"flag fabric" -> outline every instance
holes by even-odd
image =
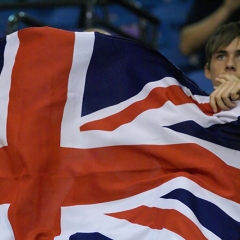
[[[205,93],[179,69],[158,52],[129,39],[94,33],[73,32],[51,28],[29,28],[13,33],[0,41],[1,62],[0,91],[0,240],[88,240],[134,240],[211,239],[240,240],[240,102],[236,101],[237,106],[229,111],[220,111],[213,113],[209,103],[209,96]]]

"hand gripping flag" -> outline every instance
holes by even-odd
[[[0,240],[87,240],[130,240],[181,239],[196,240],[209,239],[240,240],[240,102],[236,102],[237,106],[229,111],[219,111],[215,115],[209,106],[209,97],[177,68],[159,53],[128,39],[93,33],[71,32],[45,27],[25,29],[10,35],[0,41],[0,59],[2,69],[0,79]]]

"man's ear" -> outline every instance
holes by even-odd
[[[211,80],[211,76],[210,67],[209,63],[206,63],[204,67],[204,71],[206,78],[209,78],[207,79]]]

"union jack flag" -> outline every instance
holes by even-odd
[[[240,102],[236,101],[237,106],[231,110],[214,113],[209,104],[209,96],[204,92],[180,70],[158,52],[129,39],[93,33],[72,32],[53,28],[44,27],[23,29],[0,40],[0,60],[1,64],[0,89],[0,232],[1,240],[67,240],[112,240],[198,239],[217,239],[240,240]]]

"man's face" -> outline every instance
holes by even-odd
[[[213,54],[211,59],[210,64],[207,63],[204,69],[205,73],[205,76],[212,81],[213,86],[218,86],[220,83],[214,80],[222,74],[236,75],[239,79],[240,77],[240,40],[239,38],[235,38],[227,47],[221,47]]]

